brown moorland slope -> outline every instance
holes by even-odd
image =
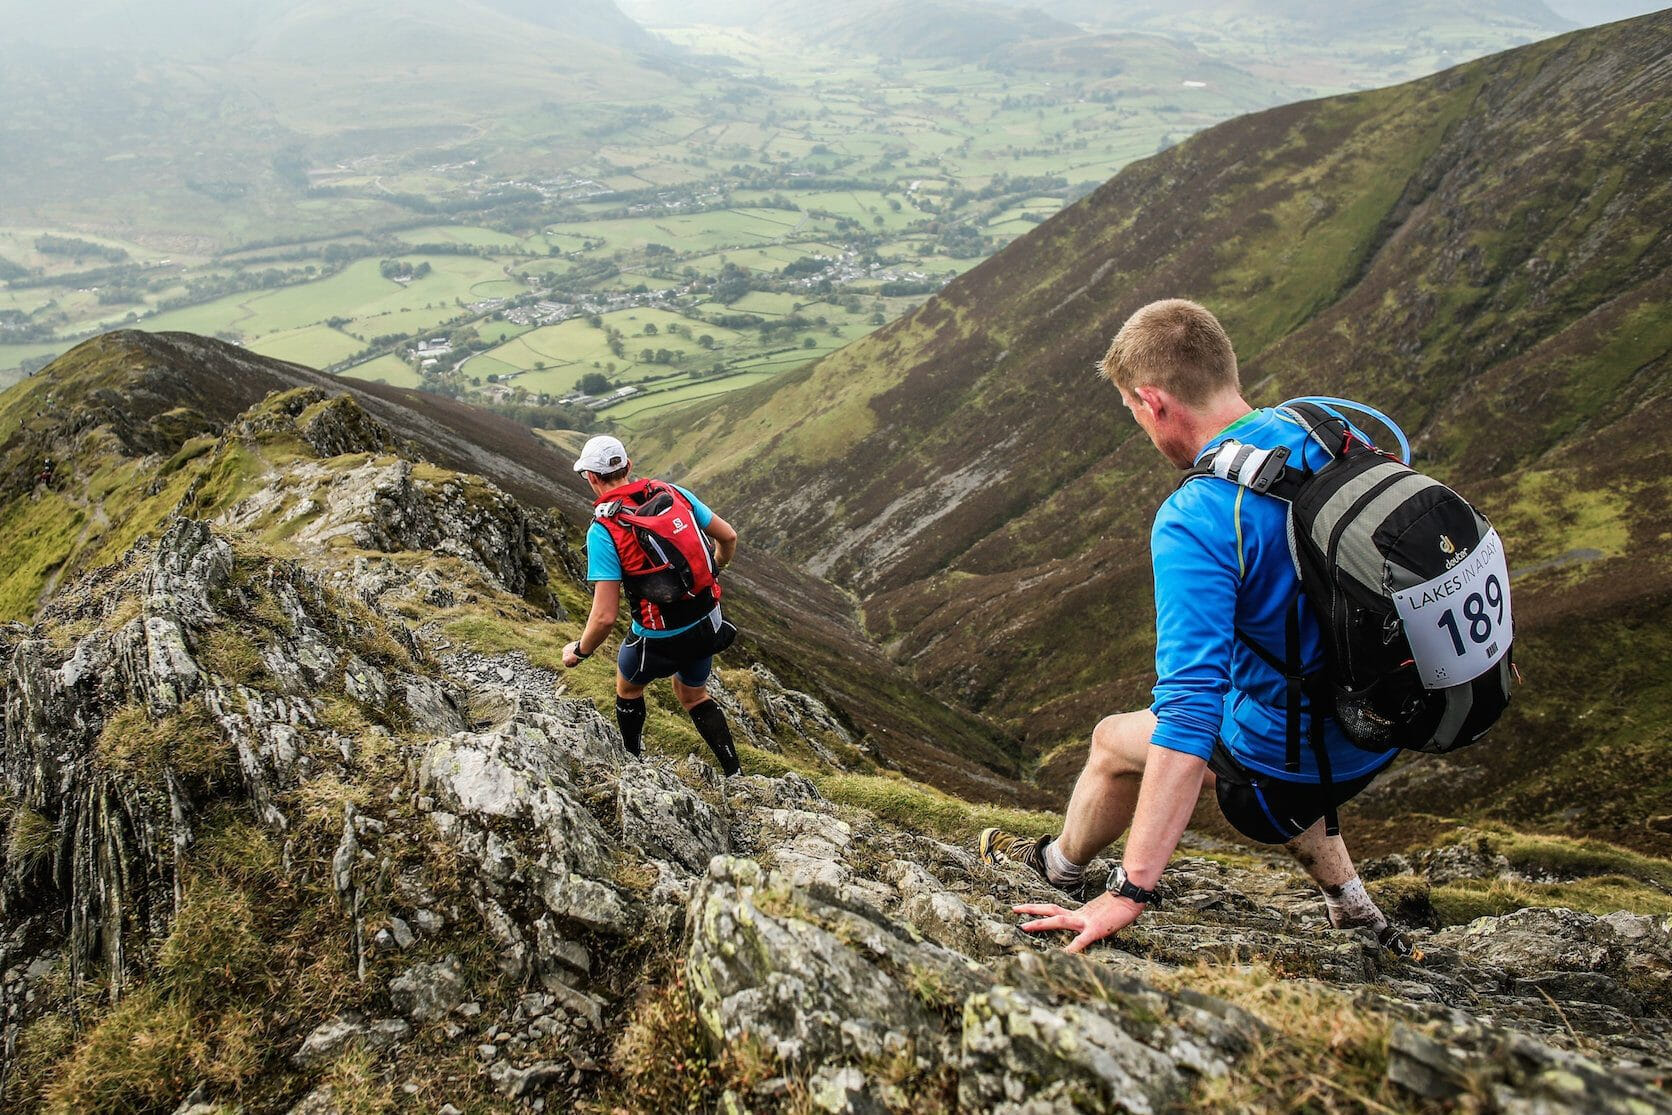
[[[1045,784],[1061,792],[1079,765],[1077,744],[1098,715],[1147,700],[1153,638],[1146,528],[1175,480],[1091,369],[1124,317],[1151,298],[1188,295],[1215,309],[1237,343],[1250,399],[1265,405],[1305,391],[1357,397],[1393,413],[1414,437],[1419,465],[1458,485],[1502,526],[1516,570],[1519,659],[1530,680],[1492,748],[1386,780],[1385,809],[1438,808],[1426,783],[1439,771],[1449,810],[1476,807],[1661,844],[1666,835],[1644,826],[1672,794],[1666,755],[1672,700],[1666,625],[1672,610],[1666,522],[1672,273],[1665,214],[1672,211],[1672,13],[1662,13],[1521,48],[1395,88],[1292,105],[1226,123],[1128,170],[955,283],[913,315],[794,376],[671,420],[654,450],[659,461],[723,496],[760,538],[862,596],[869,628],[939,693],[997,718],[1021,734]]]

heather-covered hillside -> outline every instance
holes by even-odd
[[[795,379],[746,392],[661,430],[656,458],[743,506],[742,520],[788,557],[861,594],[869,628],[941,695],[997,718],[1023,737],[1045,783],[1062,789],[1078,768],[1078,742],[1101,713],[1147,701],[1152,636],[1147,523],[1175,480],[1091,368],[1130,311],[1158,296],[1188,295],[1216,310],[1236,342],[1250,399],[1263,405],[1305,392],[1359,397],[1395,415],[1412,435],[1419,465],[1456,484],[1500,524],[1512,553],[1524,687],[1493,743],[1453,765],[1413,764],[1382,791],[1386,811],[1438,810],[1428,780],[1447,785],[1446,806],[1545,820],[1664,847],[1672,681],[1665,669],[1672,584],[1664,540],[1672,320],[1668,315],[1672,149],[1666,126],[1672,59],[1672,16],[1665,13],[1532,45],[1395,88],[1299,104],[1231,121],[1130,169],[953,285],[910,318],[828,357]]]

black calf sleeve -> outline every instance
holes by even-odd
[[[740,772],[740,765],[731,734],[724,712],[713,699],[707,699],[688,710],[689,714],[699,733],[717,757],[725,774],[731,776]]]
[[[626,750],[635,757],[639,757],[641,753],[643,731],[647,716],[645,700],[642,696],[630,699],[617,697],[615,710],[616,716]]]

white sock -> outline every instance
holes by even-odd
[[[1346,883],[1337,888],[1321,887],[1331,925],[1336,928],[1367,926],[1378,930],[1387,924],[1387,920],[1366,890],[1361,879],[1356,874]]]
[[[1084,872],[1084,867],[1073,863],[1066,858],[1060,850],[1059,841],[1053,840],[1044,848],[1044,858],[1047,876],[1050,882],[1056,885],[1072,885],[1080,880]]]

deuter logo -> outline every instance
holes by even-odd
[[[1450,570],[1469,556],[1470,550],[1466,548],[1459,550],[1448,536],[1442,534],[1440,538],[1440,548],[1444,554],[1449,555],[1443,568]]]
[[[1442,534],[1440,538],[1440,548],[1444,554],[1449,556],[1455,554],[1456,548],[1448,536]]]

